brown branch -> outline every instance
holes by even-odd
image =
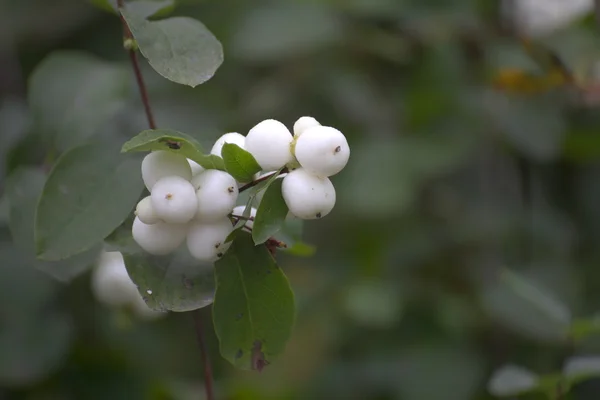
[[[127,49],[129,55],[140,93],[141,98],[148,122],[149,127],[152,129],[156,129],[156,125],[150,104],[148,93],[140,67],[138,57],[135,49]],[[123,24],[124,36],[125,40],[134,40],[131,30],[129,28],[123,15],[119,11],[120,18]],[[117,4],[120,11],[124,6],[124,0],[117,0]]]
[[[124,33],[124,43],[129,42],[127,48],[139,90],[141,98],[145,111],[149,127],[156,130],[156,124],[153,115],[145,82],[141,71],[135,47],[130,45],[134,39],[132,34],[123,15],[119,12],[123,27]],[[194,326],[204,368],[204,376],[206,400],[215,400],[214,391],[213,376],[212,369],[205,342],[204,333],[200,310],[196,310],[191,313],[194,321]],[[120,11],[124,6],[124,0],[117,0],[117,5]]]

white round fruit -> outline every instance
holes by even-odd
[[[340,172],[346,165],[349,159],[350,153],[350,149],[347,141],[344,135],[337,129],[330,127],[319,126],[307,129],[297,140],[295,146],[295,157],[303,168],[310,173],[318,176],[327,177],[332,176]]]
[[[196,218],[201,221],[216,221],[228,215],[232,211],[235,206],[239,192],[238,185],[234,178],[226,172],[212,169],[204,172],[198,175],[192,179],[192,184],[196,190],[197,206]]]
[[[313,127],[322,125],[315,119],[316,118],[305,116],[303,116],[296,121],[293,127],[294,137],[298,137],[306,130]]]
[[[246,207],[245,205],[241,205],[243,206],[238,206],[233,209],[232,214],[236,215],[237,216],[243,216],[244,211]],[[255,207],[251,207],[250,214],[251,219],[256,217],[257,210]],[[253,220],[249,220],[245,223],[245,227],[252,229],[253,227],[254,222]]]
[[[222,157],[222,149],[225,143],[233,144],[237,145],[243,149],[245,149],[245,144],[246,138],[242,135],[233,131],[232,133],[227,133],[218,138],[212,148],[210,153],[219,157]]]
[[[252,128],[246,137],[246,150],[251,153],[264,171],[273,171],[281,168],[293,160],[293,156],[290,147],[293,137],[285,125],[278,121],[271,119],[261,122]]]
[[[124,306],[136,300],[136,297],[140,297],[136,286],[128,275],[124,262],[123,255],[119,252],[102,252],[93,273],[91,281],[92,290],[96,298],[101,302],[110,306]]]
[[[282,195],[291,213],[297,217],[303,219],[316,219],[321,218],[329,214],[335,205],[336,199],[336,194],[334,186],[328,178],[316,176],[301,168],[288,173],[283,179],[282,188]]]
[[[226,238],[233,230],[233,226],[228,217],[223,217],[211,223],[198,222],[191,225],[188,231],[186,242],[191,255],[198,260],[208,262],[214,262],[221,258],[229,248],[232,242],[225,243]]]
[[[151,192],[154,185],[157,181],[164,177],[171,176],[179,176],[189,181],[192,177],[192,173],[190,165],[185,157],[168,151],[154,151],[145,156],[141,165],[142,178],[147,189]]]
[[[150,197],[154,211],[161,220],[168,223],[179,224],[183,224],[188,222],[194,218],[198,208],[198,202],[194,186],[188,181],[178,176],[170,176],[162,178],[155,183]]]
[[[151,225],[160,222],[160,217],[156,213],[152,204],[151,196],[147,196],[140,201],[137,205],[134,213],[143,223]]]
[[[200,165],[194,161],[190,159],[187,159],[189,165],[191,169],[192,175],[192,177],[204,171],[205,169]]]
[[[184,242],[188,225],[176,224],[170,224],[163,222],[151,225],[144,224],[137,216],[132,224],[132,235],[134,240],[142,249],[151,254],[156,255],[165,255],[174,251]]]

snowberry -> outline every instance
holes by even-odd
[[[160,222],[160,217],[156,213],[152,204],[151,200],[151,196],[147,196],[140,201],[137,205],[134,213],[143,223],[151,225]]]
[[[136,286],[130,278],[125,266],[122,254],[119,252],[102,252],[99,258],[91,280],[92,290],[96,298],[101,302],[110,306],[123,306],[135,301],[137,297],[140,297]]]
[[[282,194],[287,206],[292,214],[302,219],[316,219],[321,218],[330,213],[334,206],[336,201],[336,194],[334,186],[328,178],[324,177],[319,177],[311,174],[303,168],[299,168],[289,173],[283,178],[282,189]]]
[[[291,153],[290,146],[293,139],[292,135],[285,125],[278,121],[271,119],[261,122],[252,128],[246,137],[246,150],[251,153],[264,171],[273,171],[282,167],[293,160],[293,156]]]
[[[245,145],[246,138],[242,135],[238,133],[235,132],[231,133],[227,133],[218,138],[212,148],[210,153],[219,157],[223,156],[221,153],[223,147],[225,143],[235,144],[244,149]]]
[[[216,221],[228,215],[235,206],[239,192],[237,183],[231,175],[223,171],[211,169],[204,172],[198,175],[192,179],[192,184],[196,190],[197,204],[197,208],[196,219],[204,221]]]
[[[306,129],[297,140],[295,146],[295,155],[302,168],[314,175],[325,177],[329,177],[338,173],[346,166],[350,155],[350,151],[348,143],[344,135],[338,130],[332,127],[319,126]]]
[[[205,169],[200,165],[194,161],[190,159],[187,159],[189,165],[191,169],[192,175],[193,176],[194,176],[204,171]]]
[[[142,178],[148,190],[151,191],[155,183],[160,179],[167,176],[179,176],[187,180],[190,180],[192,176],[192,172],[190,166],[185,157],[166,151],[155,151],[146,155],[141,164]]]
[[[134,240],[142,249],[151,254],[156,255],[165,255],[170,253],[177,249],[182,244],[185,239],[187,226],[180,224],[170,224],[162,222],[151,225],[144,224],[137,216],[133,222],[132,231],[132,235]]]
[[[238,206],[233,209],[232,213],[237,216],[243,216],[244,211],[246,207],[245,205],[241,205],[243,206]],[[251,207],[250,216],[251,218],[255,218],[256,216],[257,209],[255,207]],[[253,220],[249,220],[245,223],[245,227],[252,229],[253,227],[254,222]]]
[[[225,243],[226,238],[233,230],[233,226],[228,217],[223,217],[215,221],[208,223],[202,222],[198,222],[191,225],[188,231],[187,238],[187,244],[190,254],[195,258],[201,261],[210,262],[216,261],[223,256],[230,246],[232,242]]]
[[[294,136],[297,137],[301,135],[304,131],[310,128],[321,125],[315,118],[306,116],[303,116],[296,121],[293,127]]]
[[[159,179],[154,185],[150,197],[155,214],[162,220],[168,223],[181,224],[186,223],[193,219],[197,211],[198,203],[194,187],[190,182],[178,176],[170,176]]]

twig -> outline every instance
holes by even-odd
[[[267,180],[276,174],[280,172],[278,171],[277,171],[264,176],[260,178],[248,183],[240,188],[239,187],[239,192],[242,192],[255,186],[262,182],[266,181]],[[283,174],[288,172],[287,168],[285,168],[279,174]]]
[[[201,356],[204,368],[204,376],[206,400],[215,400],[212,369],[208,355],[204,337],[203,326],[200,311],[196,310],[191,313],[194,321],[194,326],[198,342],[200,348]],[[153,115],[146,86],[143,77],[138,60],[137,54],[135,48],[127,48],[133,69],[146,115],[149,127],[156,130],[156,124]],[[123,26],[125,40],[134,40],[133,36],[122,14],[120,16]],[[120,10],[124,7],[124,0],[117,0],[117,5]]]
[[[212,369],[210,361],[208,355],[204,336],[204,332],[201,313],[199,308],[196,310],[192,311],[197,339],[201,352],[202,360],[204,367],[204,374],[205,388],[206,400],[215,400],[214,392],[213,381]]]
[[[141,98],[145,111],[149,127],[152,129],[156,129],[156,125],[150,104],[148,94],[137,56],[135,49],[128,49],[129,55],[140,93]],[[126,39],[134,40],[132,33],[127,24],[125,19],[121,13],[119,13],[123,25],[124,33],[124,38]],[[117,0],[118,9],[124,8],[124,0]]]

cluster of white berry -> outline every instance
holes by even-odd
[[[236,206],[240,184],[228,172],[212,169],[206,170],[195,162],[175,153],[166,151],[155,151],[148,154],[142,162],[142,178],[151,195],[137,203],[132,231],[133,239],[147,252],[156,255],[165,255],[172,252],[185,242],[192,256],[200,261],[213,262],[219,259],[228,249],[231,243],[225,241],[234,228],[230,215],[242,216],[245,206]],[[281,122],[271,119],[260,122],[244,136],[238,133],[228,133],[218,138],[210,153],[220,157],[224,143],[235,144],[253,155],[265,175],[286,167],[289,172],[283,175],[282,194],[292,216],[303,219],[314,219],[323,217],[330,213],[336,203],[336,192],[329,178],[341,171],[348,162],[350,152],[346,137],[339,131],[331,127],[321,126],[313,117],[302,117],[293,125],[294,134]],[[251,230],[253,223],[250,219],[244,227]],[[256,216],[256,209],[252,208],[251,217]]]
[[[136,285],[130,278],[126,269],[123,257],[120,252],[102,252],[94,269],[91,282],[92,286],[92,290],[97,300],[111,307],[128,307],[139,317],[146,319],[153,319],[165,315],[165,313],[150,309],[139,293]]]

